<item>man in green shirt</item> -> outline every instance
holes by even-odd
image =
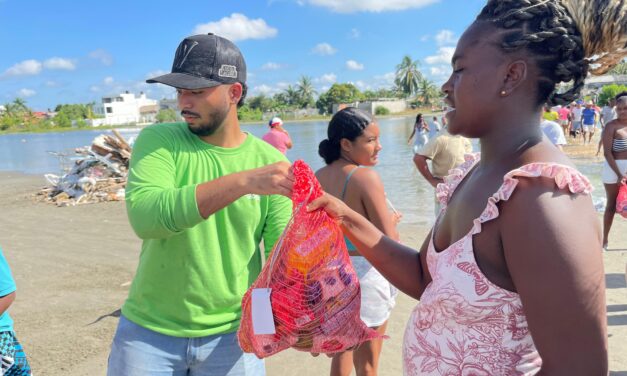
[[[183,40],[177,49],[171,73],[148,80],[177,88],[178,104],[185,123],[152,125],[142,130],[135,144],[131,161],[126,195],[128,216],[133,229],[143,241],[139,264],[114,337],[108,368],[108,375],[214,375],[265,375],[264,363],[251,354],[243,354],[237,343],[235,332],[239,326],[241,311],[241,298],[260,272],[262,260],[259,243],[263,240],[267,253],[279,238],[291,215],[290,195],[292,184],[288,163],[284,155],[267,143],[241,130],[237,119],[237,109],[243,102],[246,92],[246,67],[242,54],[232,42],[213,34],[192,36]]]

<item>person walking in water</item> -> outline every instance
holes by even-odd
[[[454,109],[447,113],[449,133],[479,139],[481,154],[471,155],[437,187],[437,196],[444,207],[418,253],[388,237],[363,216],[329,193],[309,204],[308,211],[323,209],[338,221],[357,250],[395,286],[419,301],[406,326],[403,348],[404,375],[607,375],[608,355],[605,285],[600,226],[591,198],[592,183],[541,133],[540,124],[543,103],[564,104],[576,99],[589,72],[600,75],[627,55],[624,49],[627,35],[627,2],[599,0],[490,0],[459,40],[452,58],[453,73],[442,87],[446,102]],[[573,82],[570,90],[557,92],[558,83]]]
[[[427,123],[423,118],[422,114],[420,112],[416,117],[416,118],[412,132],[409,137],[407,143],[409,144],[414,137],[413,153],[415,153],[427,143],[429,138],[429,127]]]

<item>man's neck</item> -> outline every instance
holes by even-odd
[[[225,148],[234,148],[239,146],[247,139],[247,134],[241,130],[236,112],[235,115],[229,114],[217,131],[209,136],[199,136],[201,140],[209,144]]]

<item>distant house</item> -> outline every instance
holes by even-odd
[[[606,85],[616,84],[619,85],[627,85],[627,75],[602,75],[600,76],[592,76],[585,79],[584,86],[584,91],[589,90],[593,90],[598,89]]]
[[[103,97],[101,101],[93,106],[93,113],[100,116],[104,118],[90,120],[93,126],[108,125],[140,124],[154,122],[159,109],[158,101],[146,98],[146,96],[142,91],[138,97],[128,91],[119,95]]]
[[[403,99],[391,99],[383,98],[381,99],[364,101],[345,104],[334,104],[332,108],[333,112],[334,113],[346,107],[355,107],[375,115],[376,107],[383,107],[388,109],[390,113],[396,113],[405,111],[408,107],[407,105],[407,101]]]

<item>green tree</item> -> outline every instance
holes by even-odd
[[[254,110],[258,109],[262,112],[266,112],[272,110],[273,104],[273,100],[265,95],[264,94],[260,94],[259,96],[253,97],[248,100],[248,104],[250,108]]]
[[[623,85],[611,84],[613,85],[607,85],[603,86],[597,100],[598,105],[604,106],[608,103],[609,99],[614,98],[618,94],[624,91],[627,91],[627,86]]]
[[[298,104],[300,108],[306,108],[311,107],[315,104],[314,95],[317,93],[313,86],[311,78],[303,75],[297,85],[298,99]]]
[[[441,96],[441,93],[437,86],[431,81],[427,79],[423,78],[418,83],[417,93],[421,98],[422,103],[426,105],[430,105],[434,104],[437,99]]]
[[[413,62],[409,55],[405,55],[400,64],[396,66],[396,74],[395,83],[401,92],[403,93],[405,97],[409,97],[413,95],[417,92],[419,83],[423,77],[422,73],[418,70],[419,63],[417,60]]]
[[[350,83],[340,83],[342,84],[334,83],[327,92],[321,94],[316,104],[316,106],[321,113],[331,113],[333,104],[350,103],[363,100],[363,95],[356,86]]]
[[[291,85],[288,85],[288,86],[284,91],[288,106],[297,106],[300,102],[300,96],[298,90]]]
[[[156,116],[156,120],[158,123],[162,123],[175,122],[177,119],[177,113],[175,110],[171,109],[167,108],[169,109],[160,109]]]

